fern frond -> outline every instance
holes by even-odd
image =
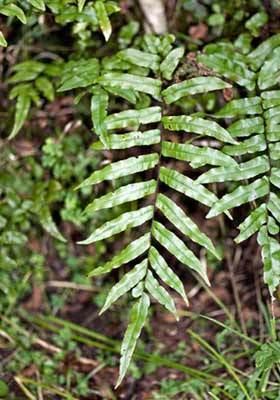
[[[192,220],[181,207],[169,198],[168,194],[162,194],[163,189],[173,190],[208,207],[212,207],[218,200],[215,194],[196,181],[175,170],[169,165],[170,159],[188,162],[195,167],[208,164],[218,166],[234,166],[238,163],[230,156],[217,149],[186,143],[174,143],[172,139],[175,131],[188,132],[194,140],[205,136],[233,145],[237,143],[230,133],[215,121],[210,121],[194,115],[181,115],[171,116],[165,115],[164,107],[186,96],[230,88],[231,84],[219,78],[213,77],[198,77],[173,85],[162,91],[163,82],[161,76],[169,80],[183,55],[183,49],[170,49],[169,54],[161,47],[159,38],[155,38],[155,42],[148,42],[149,48],[154,44],[153,52],[149,52],[146,42],[141,49],[125,49],[103,63],[94,82],[91,100],[91,113],[94,131],[99,137],[99,141],[93,144],[93,148],[112,150],[129,149],[139,145],[139,155],[117,160],[92,173],[90,177],[80,184],[79,188],[100,184],[105,181],[116,180],[120,182],[114,190],[95,198],[87,207],[85,212],[90,215],[100,210],[118,206],[125,210],[117,217],[96,228],[87,239],[79,243],[84,245],[106,239],[129,229],[138,228],[140,235],[137,239],[133,240],[103,265],[94,269],[90,275],[97,276],[108,273],[125,264],[135,264],[110,291],[101,312],[106,310],[123,295],[129,292],[140,299],[134,306],[130,323],[124,338],[120,371],[120,383],[127,369],[136,341],[144,322],[141,318],[146,315],[150,296],[177,317],[175,302],[165,287],[177,291],[188,305],[187,297],[182,282],[157,249],[158,245],[164,248],[180,263],[193,270],[209,285],[206,267],[179,236],[185,237],[201,246],[219,259],[219,255],[211,241]],[[113,113],[108,112],[111,95],[124,98],[123,90],[132,90],[136,99],[136,107]],[[144,107],[141,102],[142,95],[146,96],[144,104],[150,104],[153,100],[162,101],[160,105]],[[156,179],[144,180],[141,173],[149,170]],[[137,201],[137,210],[126,211],[130,203]],[[143,146],[148,146],[157,144],[152,151],[143,153]],[[122,178],[130,177],[131,183],[122,184]],[[171,229],[166,227],[166,221],[172,225]],[[69,76],[66,84],[72,81]],[[164,139],[169,134],[170,140]]]
[[[116,160],[108,164],[81,183],[80,188],[116,179],[116,188],[92,200],[85,212],[91,214],[104,209],[118,206],[121,211],[119,216],[96,228],[82,244],[87,244],[106,239],[129,229],[133,239],[110,260],[92,271],[91,276],[98,276],[129,263],[129,270],[112,288],[105,302],[102,312],[106,310],[123,295],[130,292],[133,298],[139,298],[134,305],[129,325],[123,341],[119,385],[125,374],[138,338],[147,316],[151,296],[177,317],[174,301],[166,289],[173,289],[188,302],[182,282],[159,251],[162,247],[180,263],[193,270],[209,285],[206,267],[188,246],[183,238],[196,243],[219,259],[220,257],[212,242],[190,218],[184,209],[170,198],[170,192],[174,191],[209,208],[208,218],[224,213],[231,218],[229,210],[252,201],[258,204],[239,227],[240,233],[235,241],[240,242],[257,233],[262,250],[265,267],[265,279],[272,295],[279,283],[279,249],[276,237],[279,225],[279,139],[280,110],[279,91],[271,87],[266,72],[269,68],[273,68],[274,86],[278,81],[278,39],[269,39],[268,45],[261,45],[269,62],[252,68],[252,55],[240,54],[233,45],[224,43],[207,46],[198,59],[219,76],[199,76],[166,86],[166,80],[170,80],[183,55],[182,49],[172,49],[170,37],[159,38],[150,35],[141,42],[138,48],[122,50],[113,57],[105,59],[98,68],[91,92],[91,105],[93,128],[99,139],[92,147],[96,149],[116,150]],[[231,89],[235,85],[248,91],[247,97],[233,99],[211,116],[202,114],[170,115],[168,106],[172,104],[172,110],[178,110],[185,97],[196,96],[209,92],[219,93],[225,89]],[[174,168],[174,160],[188,163],[193,170],[202,167],[207,170],[192,179]],[[231,191],[219,199],[205,184],[231,182]],[[134,105],[122,111],[110,113],[110,100],[112,96],[119,97]],[[139,147],[136,156],[123,158],[124,153],[117,150]],[[138,228],[138,238],[134,239],[133,228]],[[148,171],[149,180],[143,179],[143,171]],[[129,210],[130,202],[134,203],[133,209]],[[153,146],[151,150],[147,152],[147,146]],[[252,92],[257,86],[258,94]],[[262,92],[263,87],[271,90]]]
[[[256,206],[239,226],[240,233],[235,240],[238,244],[258,232],[258,242],[261,246],[264,265],[264,279],[268,286],[272,297],[280,283],[279,232],[279,212],[280,200],[279,196],[280,156],[280,91],[278,90],[280,79],[280,34],[270,38],[261,44],[247,56],[240,55],[231,45],[231,68],[241,63],[243,57],[243,70],[251,82],[247,82],[242,79],[233,79],[228,73],[224,73],[224,65],[221,60],[224,59],[224,46],[210,45],[211,49],[216,49],[217,53],[213,54],[208,50],[200,57],[201,61],[218,73],[233,80],[250,91],[256,86],[259,95],[250,97],[232,100],[216,113],[216,117],[227,119],[226,123],[230,122],[228,129],[232,136],[239,139],[240,144],[226,145],[220,150],[225,154],[236,158],[238,165],[223,166],[210,169],[197,179],[198,183],[234,182],[243,181],[232,192],[226,194],[214,204],[207,216],[209,218],[249,202],[256,201]]]

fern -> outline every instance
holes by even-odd
[[[221,213],[249,202],[254,202],[255,206],[250,211],[248,216],[239,226],[240,233],[235,240],[238,244],[257,233],[258,242],[261,247],[264,266],[264,280],[268,286],[272,297],[280,283],[280,246],[279,242],[280,208],[279,190],[280,186],[280,90],[276,90],[280,80],[280,34],[266,40],[250,53],[246,55],[239,54],[232,44],[224,43],[206,46],[203,54],[199,56],[199,60],[222,76],[230,78],[240,86],[248,90],[248,97],[232,100],[216,113],[213,118],[225,119],[229,131],[233,137],[239,139],[239,144],[225,145],[222,149],[224,154],[235,157],[238,164],[227,167],[223,166],[211,169],[203,174],[197,179],[198,183],[203,184],[217,182],[233,182],[232,190],[215,203],[208,214],[208,218],[217,216]]]
[[[120,207],[125,211],[118,217],[100,226],[85,240],[79,243],[86,245],[103,240],[132,228],[138,228],[138,237],[129,243],[109,261],[93,270],[90,276],[100,276],[126,264],[134,265],[110,291],[101,312],[105,311],[124,294],[130,292],[136,300],[131,313],[129,325],[122,345],[119,384],[124,377],[142,328],[147,317],[151,297],[156,300],[177,317],[175,302],[165,287],[169,287],[181,295],[188,305],[188,301],[182,282],[161,254],[160,247],[164,248],[180,262],[197,273],[209,285],[206,267],[180,237],[186,237],[204,248],[219,259],[219,255],[211,241],[170,196],[170,191],[175,191],[208,207],[212,207],[218,200],[216,195],[194,180],[174,169],[172,160],[187,161],[193,166],[202,166],[208,164],[227,167],[238,166],[234,159],[217,149],[199,146],[188,141],[180,144],[173,142],[174,131],[189,131],[191,142],[205,136],[233,146],[236,142],[229,132],[214,121],[210,122],[196,115],[187,116],[183,115],[169,116],[165,115],[169,105],[188,96],[230,88],[231,84],[217,77],[204,77],[198,76],[173,85],[168,84],[184,54],[183,48],[172,49],[173,36],[168,35],[163,37],[145,36],[140,49],[126,49],[107,59],[97,66],[97,60],[88,60],[86,78],[81,74],[72,74],[62,79],[60,91],[79,86],[93,86],[87,79],[95,71],[95,84],[92,89],[91,110],[94,131],[99,137],[99,141],[92,146],[96,149],[122,150],[140,146],[139,155],[113,162],[95,172],[80,185],[78,189],[108,181],[130,177],[134,182],[124,185],[120,183],[116,189],[94,199],[85,210],[88,216],[107,208]],[[133,104],[134,108],[114,113],[109,113],[111,97],[120,97]],[[148,180],[143,180],[143,175],[131,176],[153,170],[154,177]],[[138,208],[128,212],[128,204],[137,200]],[[148,153],[143,147],[153,145],[152,150]],[[151,105],[152,100],[160,105]]]
[[[208,218],[224,213],[231,219],[230,209],[247,203],[256,204],[240,227],[240,233],[236,240],[238,244],[258,231],[258,241],[261,246],[264,263],[264,277],[272,296],[280,282],[279,252],[280,246],[277,237],[279,230],[279,122],[280,90],[269,90],[280,81],[279,47],[280,35],[273,36],[248,55],[240,54],[232,43],[209,44],[197,58],[197,75],[176,84],[169,83],[185,54],[182,48],[172,49],[173,38],[169,35],[160,38],[148,35],[144,37],[138,48],[126,49],[98,64],[98,60],[88,60],[87,71],[92,70],[94,82],[87,81],[91,74],[86,76],[74,74],[63,80],[61,90],[72,88],[72,79],[76,82],[74,87],[92,87],[91,111],[94,131],[100,138],[92,147],[102,150],[120,150],[135,147],[153,146],[153,150],[147,154],[146,150],[139,151],[139,156],[116,161],[95,172],[81,184],[79,188],[129,177],[133,183],[118,186],[115,190],[95,198],[85,211],[89,216],[106,208],[119,207],[125,211],[118,217],[97,228],[82,244],[90,244],[110,237],[133,228],[138,228],[138,238],[133,240],[110,260],[92,271],[91,276],[99,276],[129,263],[134,265],[111,290],[101,312],[107,310],[119,297],[129,292],[137,299],[131,314],[129,326],[122,345],[119,385],[125,375],[149,308],[151,296],[177,317],[174,301],[162,284],[177,291],[188,302],[182,283],[161,254],[160,247],[164,248],[180,262],[196,272],[209,285],[206,268],[179,236],[184,236],[201,246],[218,258],[217,251],[211,241],[170,196],[170,189],[209,207]],[[181,106],[184,110],[186,98],[196,98],[199,105],[199,96],[212,92],[219,94],[224,89],[238,92],[239,87],[248,91],[248,96],[234,99],[224,106],[213,115],[201,113],[177,114]],[[203,172],[194,180],[175,169],[173,160],[188,162],[193,169],[203,168]],[[230,192],[220,199],[204,185],[229,181]],[[119,112],[109,113],[112,96],[132,103],[135,107]],[[150,170],[154,170],[154,178],[143,181],[140,174],[135,178],[130,176]],[[130,211],[124,205],[139,200],[139,209]],[[199,76],[201,71],[207,71],[206,76]],[[178,140],[174,140],[174,132],[178,132]],[[169,115],[171,110],[176,110],[175,115]]]

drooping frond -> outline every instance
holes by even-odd
[[[241,55],[230,44],[214,45],[207,46],[204,54],[200,56],[200,61],[221,75],[228,77],[248,90],[248,97],[232,100],[216,113],[216,117],[225,119],[228,126],[228,130],[234,138],[238,139],[239,144],[227,144],[221,150],[224,154],[235,158],[238,164],[227,166],[220,166],[210,169],[201,175],[196,181],[201,184],[221,182],[229,182],[236,183],[234,188],[215,203],[208,214],[208,218],[216,216],[221,213],[249,202],[255,202],[255,207],[252,208],[247,217],[239,226],[240,233],[235,240],[238,244],[258,232],[258,242],[261,247],[264,265],[264,279],[268,286],[272,297],[280,282],[280,246],[279,241],[280,219],[280,200],[279,196],[280,180],[280,92],[279,88],[280,78],[280,35],[278,34],[268,39],[247,55]],[[250,90],[255,89],[258,95],[251,95]],[[225,65],[226,55],[228,61]]]
[[[185,207],[173,200],[172,192],[186,201],[195,201],[209,209],[208,218],[224,213],[231,219],[230,209],[252,201],[258,205],[240,226],[240,234],[235,241],[245,240],[257,231],[265,265],[265,279],[272,295],[279,282],[279,243],[276,236],[279,230],[279,111],[280,103],[278,90],[270,90],[278,81],[278,39],[270,38],[266,45],[262,44],[262,50],[255,50],[263,60],[260,65],[255,65],[254,52],[248,55],[239,54],[232,44],[224,43],[206,46],[204,52],[198,56],[199,61],[212,70],[210,76],[193,76],[181,82],[169,83],[184,54],[183,49],[172,49],[172,38],[168,35],[160,38],[149,36],[136,48],[123,50],[97,64],[96,60],[85,61],[85,69],[93,74],[80,75],[81,83],[76,82],[74,87],[86,87],[91,94],[91,112],[94,131],[99,140],[92,145],[94,149],[114,151],[114,160],[89,176],[79,187],[95,186],[95,196],[85,211],[89,215],[117,206],[121,214],[98,227],[80,244],[90,244],[130,230],[131,240],[104,264],[97,267],[91,272],[91,276],[99,276],[126,265],[130,268],[110,291],[104,305],[102,313],[123,295],[130,292],[135,301],[122,348],[119,384],[126,373],[132,354],[148,313],[150,299],[154,299],[177,317],[175,305],[168,289],[175,290],[188,303],[183,283],[165,258],[167,253],[197,274],[209,285],[206,267],[189,246],[189,241],[194,242],[219,259],[219,255],[210,239],[187,214]],[[224,103],[221,93],[225,90],[233,90],[233,86],[247,90],[248,96],[234,99],[221,107],[214,115],[179,112],[186,99],[212,92],[216,95],[217,103]],[[219,199],[207,184],[231,181],[231,190]],[[194,175],[188,176],[175,166],[183,162],[195,171]],[[118,112],[118,107],[112,111],[111,100],[116,98],[125,103],[127,107]],[[60,90],[67,90],[72,79],[76,79],[73,69]],[[113,188],[99,194],[108,185],[109,180],[114,182]],[[274,80],[267,79],[268,68],[273,70]],[[202,173],[196,170],[202,167]],[[133,156],[129,152],[133,148]]]

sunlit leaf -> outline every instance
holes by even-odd
[[[106,239],[112,236],[129,229],[142,225],[153,217],[154,210],[153,206],[148,206],[138,210],[124,213],[120,216],[112,220],[107,222],[93,232],[88,239],[77,243],[85,245],[102,240]]]
[[[102,266],[96,268],[90,272],[89,276],[97,276],[105,274],[113,270],[114,269],[118,268],[122,265],[128,263],[143,254],[150,247],[151,241],[151,236],[149,232],[138,239],[135,240],[129,244],[117,254],[109,261]]]
[[[167,104],[170,104],[178,100],[183,97],[198,94],[232,87],[232,85],[224,81],[219,78],[213,77],[197,77],[173,85],[169,87],[162,92],[164,98]]]
[[[193,116],[182,116],[171,116],[163,117],[162,120],[165,129],[168,129],[172,131],[181,131],[190,132],[202,135],[213,137],[224,142],[233,143],[237,143],[231,136],[229,132],[224,128],[214,121],[209,120]]]
[[[149,261],[151,266],[163,282],[168,286],[174,290],[179,294],[180,294],[188,306],[188,301],[183,284],[179,277],[173,271],[168,265],[163,257],[159,253],[155,247],[151,247],[149,253]]]
[[[151,296],[157,300],[157,302],[164,306],[168,311],[174,314],[176,319],[179,320],[177,313],[175,304],[173,299],[169,294],[165,288],[161,286],[158,282],[154,277],[151,271],[147,271],[147,276],[145,282],[145,287]]]
[[[114,285],[110,291],[106,299],[105,303],[100,312],[100,314],[104,313],[107,309],[123,295],[128,292],[140,282],[146,276],[147,272],[148,260],[146,259],[132,269],[132,270],[128,272],[121,278],[119,282]]]
[[[156,189],[156,180],[150,180],[143,182],[135,183],[123,186],[116,190],[98,198],[88,205],[85,212],[89,215],[94,212],[103,209],[111,208],[112,207],[129,202],[143,198],[154,193]]]
[[[269,193],[269,187],[268,180],[265,176],[263,178],[256,180],[252,183],[247,185],[240,186],[231,193],[227,194],[216,202],[208,214],[207,213],[207,218],[211,218],[220,214],[234,207],[237,207],[243,204],[253,201],[266,195]]]
[[[206,271],[206,268],[194,254],[184,243],[181,239],[172,232],[159,222],[154,221],[152,229],[152,234],[155,239],[165,248],[182,263],[195,271],[204,279],[207,284],[209,284],[209,282]]]
[[[119,377],[117,383],[116,388],[120,385],[126,373],[128,368],[139,337],[148,315],[148,311],[150,304],[149,298],[147,294],[143,293],[140,299],[136,302],[131,311],[130,317],[130,321],[123,340],[121,348],[121,356]]]

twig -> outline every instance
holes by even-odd
[[[84,291],[96,292],[98,290],[93,287],[89,285],[77,284],[73,282],[63,281],[59,281],[51,280],[53,281],[49,281],[46,283],[46,287],[62,288],[69,289]]]

